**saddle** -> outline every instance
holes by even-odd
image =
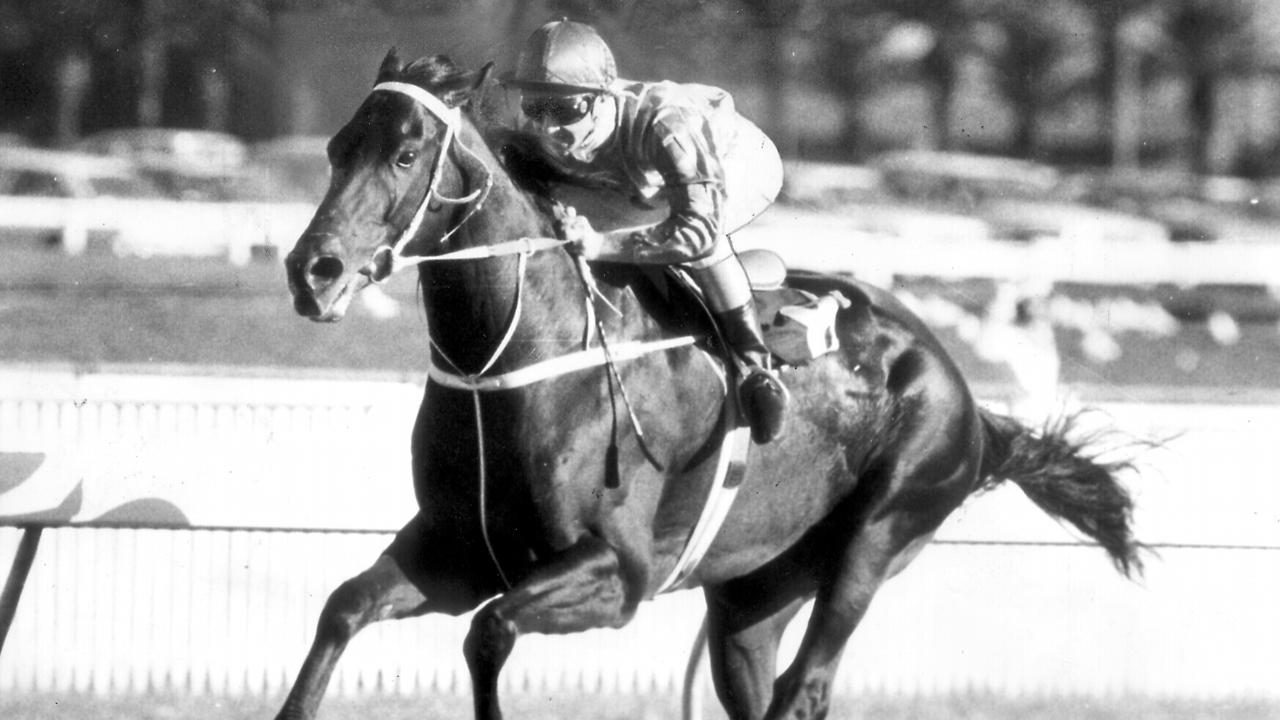
[[[750,282],[765,345],[781,367],[800,367],[823,355],[836,351],[841,347],[836,325],[838,312],[851,306],[850,300],[837,289],[817,293],[786,285],[788,269],[779,255],[769,250],[753,249],[738,254]],[[687,273],[676,266],[666,269],[667,276],[680,286],[681,290],[695,297],[700,296],[700,290]],[[714,323],[710,312],[706,312],[708,321]]]
[[[772,251],[759,249],[740,253],[739,258],[750,280],[766,346],[783,364],[798,367],[841,347],[836,328],[837,312],[851,307],[851,301],[838,290],[830,290],[821,295],[786,285],[787,269],[781,257]]]
[[[850,300],[837,290],[816,293],[786,286],[788,271],[782,257],[768,250],[752,250],[738,254],[750,280],[766,346],[784,366],[801,366],[840,347],[836,326],[837,311],[850,307]],[[591,220],[593,227],[601,231],[652,224],[663,220],[669,212],[665,206],[648,207],[635,204],[613,190],[567,185],[552,185],[549,195],[561,204],[572,207]],[[697,297],[701,291],[679,268],[669,268],[668,277],[673,277],[681,288]],[[707,312],[707,319],[714,325],[714,321]]]

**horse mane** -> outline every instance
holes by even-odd
[[[435,94],[450,106],[460,105],[469,99],[471,90],[476,78],[474,73],[454,62],[449,56],[441,54],[422,57],[401,66],[393,49],[388,55],[379,71],[376,82],[398,81],[417,85]]]
[[[486,134],[486,140],[517,187],[534,196],[540,202],[551,203],[553,185],[572,182],[570,178],[548,161],[536,138],[528,133],[507,127],[496,127]]]

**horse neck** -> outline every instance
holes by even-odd
[[[520,305],[519,318],[510,342],[492,367],[492,372],[511,370],[543,358],[564,354],[581,341],[586,322],[584,293],[571,258],[563,250],[545,250],[528,256],[522,274],[519,254],[488,259],[422,264],[419,269],[428,324],[434,343],[447,359],[436,358],[433,362],[445,368],[477,373],[495,352],[512,323],[517,301]],[[516,186],[476,132],[470,126],[458,140],[467,143],[492,176],[493,185],[477,210],[463,205],[456,209],[452,222],[461,224],[449,240],[450,250],[493,244],[525,237],[548,237],[554,233],[550,219],[538,209],[532,197]],[[462,171],[467,185],[476,186],[484,180],[473,171]]]

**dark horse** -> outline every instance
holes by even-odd
[[[521,375],[562,357],[581,357],[597,321],[614,347],[687,335],[700,322],[669,307],[651,272],[602,263],[592,292],[570,251],[555,241],[555,219],[546,199],[518,184],[469,107],[488,73],[464,73],[441,55],[404,65],[391,52],[380,68],[376,87],[328,146],[333,175],[328,193],[285,263],[296,310],[315,321],[338,321],[356,292],[408,262],[417,263],[432,349],[427,387],[412,435],[412,468],[419,510],[370,568],[334,590],[320,616],[316,639],[279,716],[313,718],[337,659],[352,636],[371,622],[435,612],[462,614],[478,607],[464,645],[478,719],[500,718],[497,677],[519,635],[623,626],[660,589],[686,544],[713,480],[726,396],[722,365],[698,343],[664,345],[658,351],[530,379]],[[853,304],[837,317],[843,349],[788,373],[793,402],[786,437],[753,450],[737,499],[704,558],[678,585],[704,588],[714,677],[719,696],[733,719],[823,717],[838,659],[878,588],[920,552],[950,512],[975,492],[1011,479],[1040,507],[1098,541],[1125,575],[1139,567],[1139,546],[1130,534],[1131,501],[1110,467],[1091,458],[1063,425],[1037,432],[977,406],[952,360],[922,323],[887,293],[854,282],[793,273],[790,282],[817,292],[838,288]],[[815,602],[797,658],[779,677],[775,655],[786,621],[811,597]],[[623,390],[637,421],[628,423]]]

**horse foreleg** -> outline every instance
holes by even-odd
[[[477,720],[500,720],[501,714],[497,691],[499,673],[520,634],[531,632],[552,634],[574,632],[599,627],[618,627],[626,623],[635,607],[628,610],[618,557],[614,549],[598,538],[587,537],[563,552],[502,596],[489,603],[475,615],[464,644],[464,654],[471,674]]]
[[[426,598],[409,579],[392,556],[384,554],[367,570],[341,584],[329,597],[321,613],[314,642],[294,684],[277,718],[281,720],[308,720],[314,717],[337,661],[353,636],[369,624],[380,620],[413,616],[424,611]]]
[[[762,611],[756,587],[744,593],[736,592],[731,585],[705,589],[708,609],[707,635],[713,681],[720,701],[731,720],[758,720],[762,718],[771,700],[776,671],[778,646],[788,624],[802,606],[805,599],[799,597],[779,610]]]

